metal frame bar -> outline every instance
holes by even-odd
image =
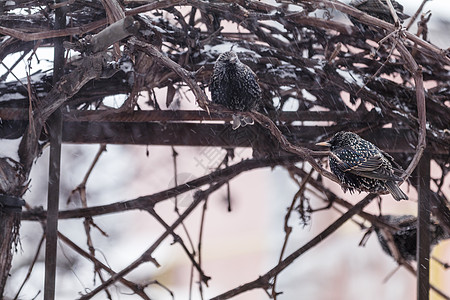
[[[425,152],[418,166],[418,192],[419,196],[418,207],[417,230],[418,230],[417,237],[417,300],[429,300],[430,282],[429,283],[430,264],[430,219],[431,215],[430,194],[430,156],[428,152]]]
[[[62,133],[62,114],[60,108],[54,112],[49,121],[50,143],[49,174],[47,208],[48,213],[47,217],[46,232],[45,270],[44,295],[44,300],[55,300],[56,275],[57,247],[58,231],[59,196],[60,186],[60,169],[61,155]],[[54,72],[53,83],[55,84],[64,73],[64,55],[63,38],[56,38],[54,49]],[[55,29],[61,29],[65,28],[66,20],[65,7],[56,9],[55,14]],[[55,2],[60,2],[60,0],[56,0]]]

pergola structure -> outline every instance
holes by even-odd
[[[54,68],[0,84],[0,134],[2,139],[21,139],[18,150],[19,162],[7,157],[0,158],[1,215],[0,220],[0,293],[5,286],[21,220],[42,221],[46,227],[45,299],[54,299],[57,239],[69,244],[81,254],[91,260],[104,277],[98,287],[79,299],[89,299],[118,280],[144,299],[150,299],[142,287],[125,279],[126,274],[144,262],[152,260],[153,245],[135,262],[123,270],[116,272],[57,232],[58,218],[85,218],[132,209],[146,210],[168,228],[160,240],[175,235],[174,230],[193,209],[229,180],[244,171],[268,166],[283,165],[299,180],[299,195],[309,186],[325,194],[330,206],[338,204],[349,210],[317,237],[288,256],[262,277],[213,298],[227,299],[253,288],[264,288],[276,299],[275,280],[281,271],[356,214],[389,232],[396,228],[361,210],[377,195],[370,194],[355,206],[325,188],[322,180],[339,180],[320,163],[328,154],[314,145],[341,130],[353,131],[390,153],[405,170],[404,178],[418,191],[418,245],[417,268],[402,258],[391,242],[392,253],[399,264],[418,274],[417,299],[428,299],[429,286],[430,211],[450,235],[450,214],[448,208],[448,183],[450,140],[450,54],[427,41],[428,15],[422,14],[423,4],[403,26],[390,24],[337,1],[327,0],[287,1],[228,0],[218,1],[184,0],[146,1],[139,0],[63,1],[16,0],[4,2],[0,10],[0,58],[5,69],[2,80],[12,75],[21,60],[33,57],[39,47],[54,47]],[[222,167],[208,175],[156,194],[102,206],[58,211],[61,143],[77,143],[207,146],[227,148],[253,147],[253,159]],[[260,111],[248,113],[256,120],[255,125],[232,131],[230,123],[232,113],[209,102],[207,88],[215,59],[222,51],[234,49],[242,61],[256,71],[263,93],[263,106]],[[31,170],[43,147],[50,143],[50,172],[47,210],[37,210],[29,206],[21,212]],[[190,190],[203,188],[173,225],[167,225],[153,209],[155,204]],[[209,280],[195,256],[188,255],[204,284]],[[180,110],[175,103],[195,99],[198,110]],[[105,97],[122,94],[125,100],[116,107],[107,106]],[[371,27],[362,33],[346,19],[345,14]],[[430,160],[439,166],[442,176],[436,178],[430,175]],[[295,166],[298,161],[307,162],[314,172]],[[408,30],[416,20],[419,30],[416,35]],[[7,59],[12,54],[17,54],[17,60]],[[446,299],[450,298],[435,288]]]

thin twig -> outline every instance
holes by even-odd
[[[310,164],[313,168],[315,170],[323,176],[337,183],[342,184],[340,180],[332,173],[326,170],[318,164],[312,156],[312,151],[307,148],[296,146],[289,142],[272,120],[266,116],[253,110],[250,114],[254,120],[258,122],[262,126],[268,129],[272,135],[279,143],[282,149],[286,151],[297,155]]]
[[[139,209],[145,210],[153,206],[162,201],[192,190],[199,188],[204,185],[220,181],[224,179],[231,178],[245,172],[259,168],[271,166],[282,165],[292,163],[300,160],[300,157],[292,156],[283,156],[272,159],[251,159],[240,162],[227,168],[218,170],[211,173],[175,187],[153,194],[126,201],[116,202],[112,204],[62,211],[59,212],[59,219],[78,218],[92,217],[112,213],[118,213],[130,210]],[[46,211],[36,210],[34,211],[27,211],[22,213],[22,220],[41,220],[46,218]]]
[[[84,177],[82,181],[76,188],[72,190],[67,200],[68,205],[71,201],[71,197],[77,192],[81,194],[81,190],[85,190],[86,189],[87,179],[88,181],[90,175],[98,161],[102,153],[106,151],[106,144],[101,144],[99,149],[96,154],[96,155]],[[87,207],[87,205],[86,205],[82,207]]]
[[[58,238],[67,245],[73,250],[83,257],[91,261],[96,267],[100,267],[111,275],[114,275],[115,273],[111,268],[104,264],[100,261],[94,256],[87,252],[77,245],[66,236],[59,232],[58,233]],[[139,295],[142,299],[151,300],[144,291],[143,286],[133,283],[129,281],[124,278],[119,278],[120,282],[132,290],[135,294]]]
[[[193,74],[180,66],[180,65],[166,57],[154,46],[150,44],[141,41],[135,38],[131,38],[128,43],[135,46],[147,54],[155,58],[157,62],[168,68],[172,70],[186,82],[195,96],[200,107],[208,111],[208,98],[205,93],[200,87],[194,79],[195,78]]]
[[[288,241],[289,238],[292,231],[292,227],[288,225],[289,219],[292,211],[297,200],[301,197],[304,192],[306,185],[311,177],[313,172],[314,172],[314,169],[311,169],[311,170],[308,174],[302,181],[300,185],[299,189],[296,193],[293,198],[290,206],[285,216],[284,223],[285,238],[284,241],[281,251],[278,263],[281,263],[282,260],[285,252]],[[272,287],[272,291],[271,295],[275,300],[277,296],[276,287],[277,277],[278,275],[277,273],[274,277]]]
[[[293,261],[325,239],[343,225],[346,221],[359,212],[373,200],[376,196],[376,194],[369,194],[324,230],[303,246],[295,251],[294,252],[265,274],[257,279],[230,290],[222,294],[211,299],[212,300],[221,300],[228,299],[247,291],[257,288],[267,289],[271,287],[270,279],[281,272],[287,267],[292,264]]]
[[[113,275],[105,282],[90,292],[84,295],[79,298],[81,300],[90,299],[101,291],[141,265],[143,263],[148,261],[152,261],[158,267],[160,266],[152,256],[153,253],[156,249],[166,238],[170,234],[174,231],[177,226],[181,224],[186,217],[203,201],[213,192],[222,186],[226,181],[221,181],[212,185],[207,189],[203,191],[198,191],[195,196],[193,202],[173,224],[144,252],[141,256],[119,272]]]
[[[32,272],[40,253],[43,243],[45,239],[45,234],[42,234],[41,238],[38,244],[36,252],[32,261],[30,265],[29,266],[28,271],[21,285],[14,298],[14,300],[18,299],[19,296],[21,291],[30,277]]]
[[[81,203],[82,208],[88,208],[87,200],[86,185],[89,178],[102,153],[106,151],[106,144],[101,144],[95,156],[82,181],[71,193],[68,198],[67,202],[68,204],[71,200],[72,195],[78,192],[80,197]],[[96,225],[91,217],[86,217],[83,222],[83,224],[86,236],[86,242],[89,250],[92,257],[96,256],[95,248],[93,242],[91,234],[91,226],[98,229],[103,235],[107,236],[106,232]],[[97,274],[102,282],[104,282],[103,276],[100,271],[100,267],[94,260],[94,284],[95,282],[95,274]],[[105,289],[108,299],[113,299],[109,291],[109,290]]]
[[[205,222],[208,199],[206,199],[203,205],[201,218],[200,222],[200,226],[198,244],[197,250],[198,252],[198,263],[201,268],[202,264],[202,246],[203,236],[204,226]],[[204,298],[202,282],[200,280],[199,285],[199,292],[202,300]]]
[[[403,43],[397,43],[397,48],[402,55],[404,57],[410,72],[412,72],[414,79],[415,83],[415,87],[417,108],[419,128],[418,135],[418,140],[416,148],[416,152],[408,167],[402,177],[406,181],[417,166],[426,147],[426,112],[425,93],[424,88],[422,71],[422,67],[417,64],[414,59],[410,53],[406,48]]]
[[[406,27],[406,30],[409,30],[412,25],[415,21],[422,11],[425,5],[429,0],[423,0],[421,4],[418,9],[417,9],[415,13],[410,19]]]
[[[389,53],[384,61],[374,74],[364,83],[364,85],[356,92],[356,96],[357,95],[366,87],[369,82],[373,80],[376,76],[378,76],[381,71],[386,64],[389,60],[392,55],[392,54],[396,47],[396,45],[398,41],[394,39],[394,43],[391,47],[391,49]],[[381,42],[380,43],[381,45]]]
[[[450,264],[441,260],[435,256],[432,256],[433,261],[434,260],[441,266],[445,269],[446,269],[450,268]]]
[[[185,252],[188,256],[192,264],[197,270],[199,272],[201,281],[205,283],[207,285],[210,278],[209,276],[205,275],[204,271],[202,270],[200,266],[196,261],[194,255],[195,257],[195,252],[191,253],[186,246],[182,238],[172,230],[170,226],[159,216],[153,208],[146,210],[173,236],[175,242],[179,243]],[[179,217],[181,216],[180,214]]]

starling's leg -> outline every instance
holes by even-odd
[[[238,129],[241,125],[241,120],[240,116],[232,114],[234,115],[232,115],[233,121],[232,129],[234,130]]]

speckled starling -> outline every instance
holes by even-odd
[[[390,231],[394,243],[397,248],[399,253],[404,260],[416,260],[417,246],[417,217],[409,215],[385,215],[379,217],[381,220],[390,225],[399,229],[396,231]],[[430,241],[430,245],[433,246],[437,245],[441,240],[450,238],[449,234],[445,232],[443,228],[437,222],[433,217],[431,220],[429,231]],[[386,236],[381,229],[376,226],[374,226],[379,241],[382,248],[388,255],[392,256],[391,251],[388,245]]]
[[[348,4],[372,16],[380,19],[389,23],[394,24],[394,20],[392,16],[387,3],[386,0],[353,0]],[[399,3],[393,0],[390,0],[400,20],[401,21],[405,19],[409,18],[409,16],[403,13],[403,6]],[[359,22],[353,17],[349,16],[349,18],[360,30],[365,31],[367,28],[367,26]]]
[[[228,51],[221,54],[215,62],[214,69],[210,84],[210,87],[213,103],[222,105],[237,113],[233,116],[233,129],[236,129],[240,126],[244,126],[248,124],[253,124],[253,120],[248,117],[241,116],[238,112],[250,111],[258,108],[261,100],[261,89],[258,83],[256,74],[246,65],[240,61],[236,53],[232,51]]]
[[[326,142],[317,143],[317,145],[330,147],[329,162],[331,170],[340,180],[344,191],[348,189],[351,193],[355,190],[360,192],[364,191],[372,193],[391,193],[395,200],[408,199],[407,195],[399,188],[396,182],[403,180],[393,172],[401,173],[401,170],[397,169],[392,166],[393,160],[391,156],[368,141],[364,140],[356,134],[351,132],[337,132],[332,139]]]

